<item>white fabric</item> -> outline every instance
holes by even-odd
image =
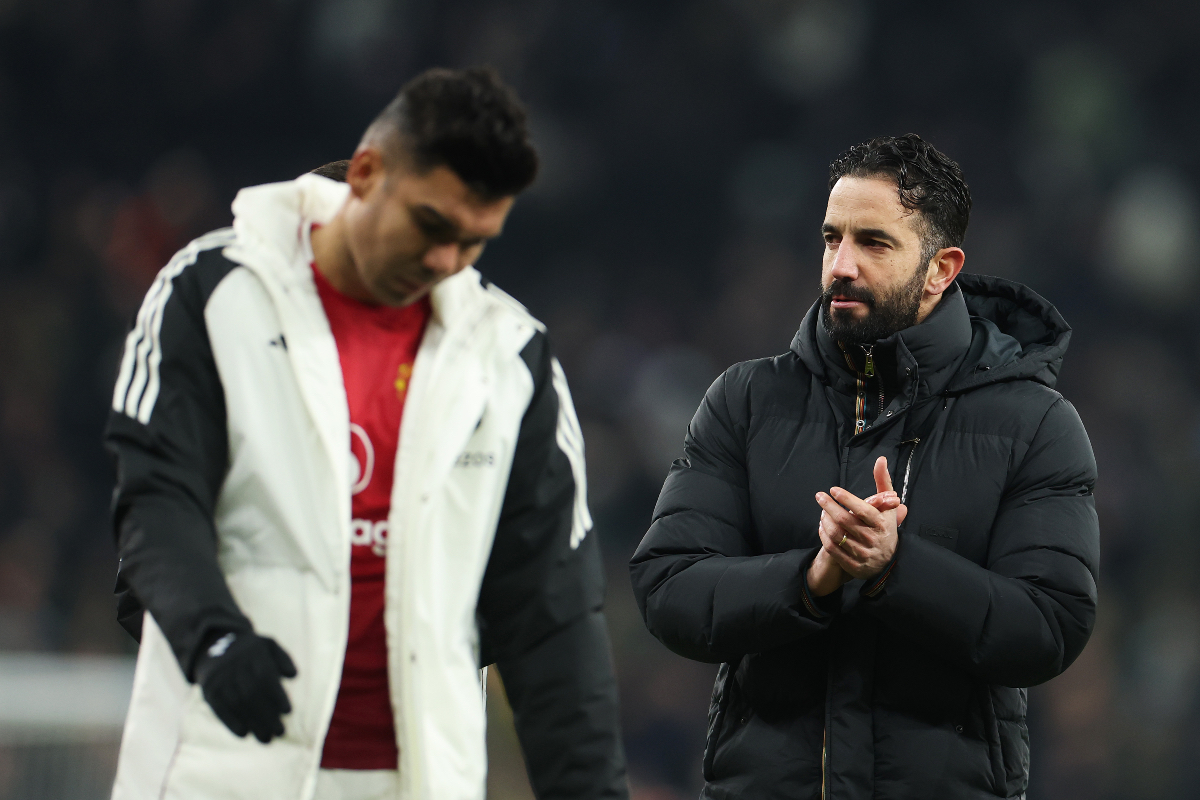
[[[316,795],[321,748],[336,697],[347,635],[350,575],[350,452],[348,411],[336,347],[313,282],[303,231],[332,217],[345,199],[346,186],[313,175],[291,182],[244,189],[234,202],[234,241],[223,252],[239,265],[215,289],[204,312],[214,357],[226,395],[230,465],[215,511],[221,565],[233,595],[258,632],[275,638],[292,656],[300,674],[285,684],[295,711],[285,718],[286,734],[268,745],[233,736],[186,681],[159,629],[147,615],[113,796],[114,800],[310,800]],[[485,717],[477,661],[476,601],[503,500],[521,420],[533,391],[533,380],[519,353],[541,326],[520,305],[494,288],[484,288],[472,267],[438,285],[432,295],[433,314],[416,359],[402,423],[389,522],[385,618],[400,764],[400,796],[406,800],[483,800],[486,774]],[[283,333],[287,348],[267,345]],[[467,453],[494,457],[459,459]]]
[[[318,773],[314,800],[400,800],[400,785],[398,772],[394,770],[331,770],[321,769]]]

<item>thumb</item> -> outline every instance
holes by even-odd
[[[877,492],[880,493],[893,490],[892,482],[888,470],[888,466],[886,457],[880,456],[875,463],[873,471]]]
[[[902,504],[896,508],[896,522],[897,526],[903,523],[907,515],[908,510],[906,505]]]
[[[297,670],[292,660],[285,650],[272,639],[267,640],[273,658],[282,676],[286,678],[294,678],[297,674]]]

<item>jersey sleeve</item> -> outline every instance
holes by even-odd
[[[582,436],[561,366],[552,355],[545,334],[537,333],[521,353],[535,383],[532,397],[521,424],[513,464],[489,562],[483,579],[477,611],[482,664],[496,663],[514,710],[514,720],[533,787],[538,798],[628,798],[619,726],[615,677],[602,607],[604,591],[603,566],[587,508]]]
[[[224,393],[213,358],[204,315],[205,304],[218,283],[235,267],[216,246],[224,241],[214,234],[197,241],[181,252],[162,270],[146,297],[127,339],[105,434],[106,447],[115,459],[117,479],[111,512],[120,563],[117,584],[120,621],[132,633],[140,629],[139,604],[150,612],[168,640],[184,674],[189,677],[198,649],[214,632],[247,631],[252,627],[232,597],[218,564],[213,511],[229,463]]]

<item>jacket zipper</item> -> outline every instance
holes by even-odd
[[[843,350],[848,365],[856,376],[856,402],[854,436],[864,432],[866,427],[866,379],[876,377],[875,367],[873,359],[873,345],[862,345],[865,358],[863,371],[860,372],[849,355]],[[828,800],[828,751],[827,747],[828,725],[826,724],[823,734],[821,757],[821,785],[820,796],[821,800]],[[882,418],[884,413],[885,397],[881,383],[878,394],[878,411],[877,418]],[[901,502],[907,491],[908,469],[906,469]],[[910,451],[907,468],[911,468],[912,455]],[[914,448],[919,439],[913,439]]]
[[[906,502],[912,463],[916,448],[919,444],[921,440],[918,436],[900,443],[903,444],[911,444],[912,446],[908,455],[901,486],[900,499],[901,505]]]
[[[823,731],[823,736],[821,760],[821,787],[820,796],[821,800],[827,800],[827,782],[826,778],[827,768],[827,729]]]
[[[843,349],[843,354],[850,369],[854,371],[856,376],[856,394],[854,435],[858,435],[864,432],[866,427],[866,379],[876,377],[875,367],[873,359],[873,345],[861,345],[865,357],[863,371],[860,372],[850,355]],[[878,410],[877,419],[882,417],[884,413],[885,398],[881,383],[878,394]]]

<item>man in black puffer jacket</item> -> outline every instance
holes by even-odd
[[[1080,653],[1094,627],[1099,529],[1092,495],[1097,466],[1075,408],[1053,389],[1071,331],[1054,307],[1021,284],[960,273],[970,198],[957,165],[913,134],[857,145],[832,164],[821,297],[806,316],[787,354],[732,366],[708,390],[659,497],[652,525],[630,563],[635,592],[648,629],[678,655],[720,665],[709,716],[704,799],[939,800],[1024,796],[1030,771],[1025,689],[1061,674]]]

